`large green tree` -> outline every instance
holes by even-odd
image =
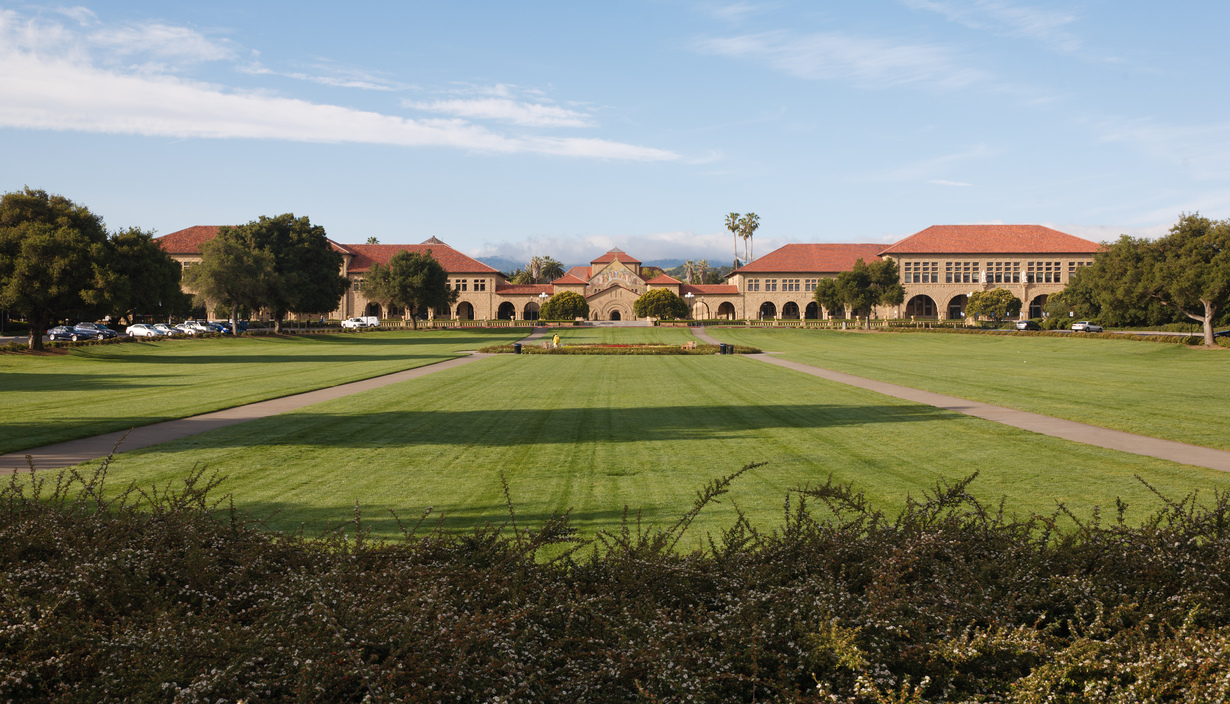
[[[832,278],[821,278],[817,282],[813,296],[813,300],[825,311],[831,316],[832,312],[838,309],[844,309],[845,303],[841,291],[838,286],[836,279]]]
[[[1093,265],[1081,271],[1076,282],[1077,288],[1097,306],[1099,319],[1105,324],[1129,324],[1142,320],[1153,322],[1163,316],[1156,307],[1161,306],[1202,324],[1205,346],[1214,346],[1213,326],[1220,313],[1230,306],[1230,220],[1215,221],[1194,214],[1182,214],[1167,236],[1154,240],[1124,236],[1095,255]]]
[[[349,286],[349,280],[340,273],[343,257],[328,241],[323,227],[312,224],[307,216],[296,218],[291,212],[273,217],[263,216],[245,225],[233,228],[247,238],[252,247],[269,252],[274,259],[274,272],[262,306],[268,310],[275,323],[275,332],[280,332],[282,323],[288,313],[323,313],[337,309],[340,299]]]
[[[0,197],[0,307],[21,315],[29,324],[29,347],[35,350],[43,350],[42,335],[51,323],[65,316],[96,314],[105,300],[105,270],[107,259],[107,233],[102,219],[87,208],[64,197],[26,187],[23,191],[7,193]]]
[[[590,311],[589,306],[584,296],[572,291],[561,291],[550,297],[542,306],[540,310],[540,320],[574,320],[578,318],[587,319]]]
[[[1023,302],[1008,290],[1000,287],[988,290],[982,291],[976,291],[969,295],[966,310],[967,316],[986,316],[996,321],[1019,315]]]
[[[191,297],[181,290],[181,265],[155,242],[152,234],[135,227],[112,234],[108,244],[108,260],[105,273],[105,307],[114,320],[131,319],[134,314],[182,315],[191,308]]]
[[[375,263],[364,278],[363,289],[367,298],[407,309],[411,315],[412,326],[416,329],[419,308],[431,309],[449,307],[457,300],[459,292],[449,286],[448,273],[429,250],[421,253],[402,250],[393,255],[387,267]]]
[[[229,316],[233,334],[239,334],[238,313],[241,308],[258,309],[269,299],[271,290],[277,285],[276,262],[273,254],[266,250],[253,247],[249,238],[238,228],[222,227],[215,237],[201,245],[202,260],[188,267],[183,274],[184,283],[194,291],[200,302],[208,308],[222,306],[230,310]]]
[[[633,305],[634,313],[641,318],[678,319],[684,319],[688,317],[689,309],[688,303],[667,288],[650,289],[637,298]]]
[[[867,264],[859,257],[851,270],[839,273],[835,280],[836,289],[844,306],[854,315],[865,314],[869,322],[874,306],[889,306],[900,305],[904,300],[904,288],[901,284],[899,270],[895,261],[891,259],[880,260]]]

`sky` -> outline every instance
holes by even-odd
[[[650,0],[615,3],[479,2],[96,2],[79,6],[0,2],[0,192],[37,187],[87,205],[114,229],[136,226],[165,234],[194,225],[238,224],[286,212],[307,216],[342,243],[418,243],[434,235],[467,254],[522,259],[541,253],[569,263],[585,262],[615,245],[642,259],[693,258],[729,263],[736,248],[723,220],[730,211],[759,213],[756,257],[789,242],[893,242],[936,223],[1039,223],[1094,240],[1163,234],[1183,211],[1230,218],[1230,95],[1224,90],[1229,59],[1230,2],[867,0],[863,2],[721,2]]]

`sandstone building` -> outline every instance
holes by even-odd
[[[537,320],[540,306],[557,291],[573,291],[586,297],[594,320],[633,320],[633,302],[648,289],[668,288],[689,303],[693,319],[799,319],[846,318],[846,310],[823,311],[812,299],[817,280],[850,270],[858,259],[868,262],[890,257],[898,262],[906,295],[903,305],[877,310],[877,317],[927,319],[963,317],[968,296],[979,289],[1006,288],[1023,301],[1022,317],[1039,317],[1047,296],[1061,290],[1078,269],[1090,263],[1098,244],[1038,225],[960,225],[930,227],[893,244],[788,244],[728,274],[726,285],[692,285],[662,274],[648,280],[642,276],[642,262],[619,249],[612,249],[584,266],[574,267],[550,284],[511,285],[501,273],[433,237],[419,244],[331,244],[343,256],[342,273],[353,283],[336,310],[324,314],[338,319],[368,314],[383,318],[408,316],[407,310],[387,309],[363,296],[362,278],[374,262],[386,264],[397,251],[429,251],[448,272],[459,299],[452,308],[418,312],[421,318],[473,320]],[[186,268],[200,260],[200,245],[217,234],[218,226],[196,226],[161,237],[155,240]]]

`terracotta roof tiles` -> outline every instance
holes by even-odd
[[[496,289],[496,294],[507,295],[537,295],[544,293],[552,296],[554,287],[550,284],[497,284]]]
[[[614,248],[601,256],[591,261],[591,264],[605,264],[617,260],[623,263],[630,263],[641,264],[640,260],[634,258],[617,248]]]
[[[554,285],[586,285],[587,282],[570,273],[551,282]]]
[[[879,254],[996,254],[1093,253],[1099,250],[1101,246],[1096,243],[1039,225],[940,225],[927,228],[896,243],[880,250]]]
[[[479,273],[484,274],[500,274],[497,270],[459,252],[446,244],[427,245],[391,244],[349,244],[344,246],[355,255],[349,266],[350,273],[361,273],[369,270],[373,262],[387,265],[391,258],[400,251],[417,252],[430,252],[449,274]]]
[[[201,245],[214,237],[222,226],[194,226],[153,239],[165,251],[171,254],[199,254]]]
[[[699,285],[683,284],[680,289],[680,295],[683,296],[690,292],[694,295],[737,295],[739,291],[737,286],[722,284],[703,284]]]
[[[646,282],[647,284],[656,285],[681,285],[683,282],[670,276],[665,274],[661,274],[653,279]]]
[[[868,262],[879,260],[878,252],[884,249],[884,244],[861,244],[812,243],[808,244],[788,244],[738,269],[730,274],[789,273],[831,273],[851,270],[858,258]]]

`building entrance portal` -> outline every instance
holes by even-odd
[[[948,319],[953,320],[958,320],[963,317],[968,300],[968,296],[963,294],[955,297],[948,302]]]
[[[622,319],[621,316],[620,311],[615,310],[610,313],[610,321],[619,321]]]
[[[1028,313],[1028,318],[1039,318],[1043,317],[1048,299],[1047,295],[1043,294],[1035,297],[1030,303]]]
[[[381,314],[382,310],[380,305],[377,303],[369,303],[366,308],[365,315],[371,317],[382,318]]]

